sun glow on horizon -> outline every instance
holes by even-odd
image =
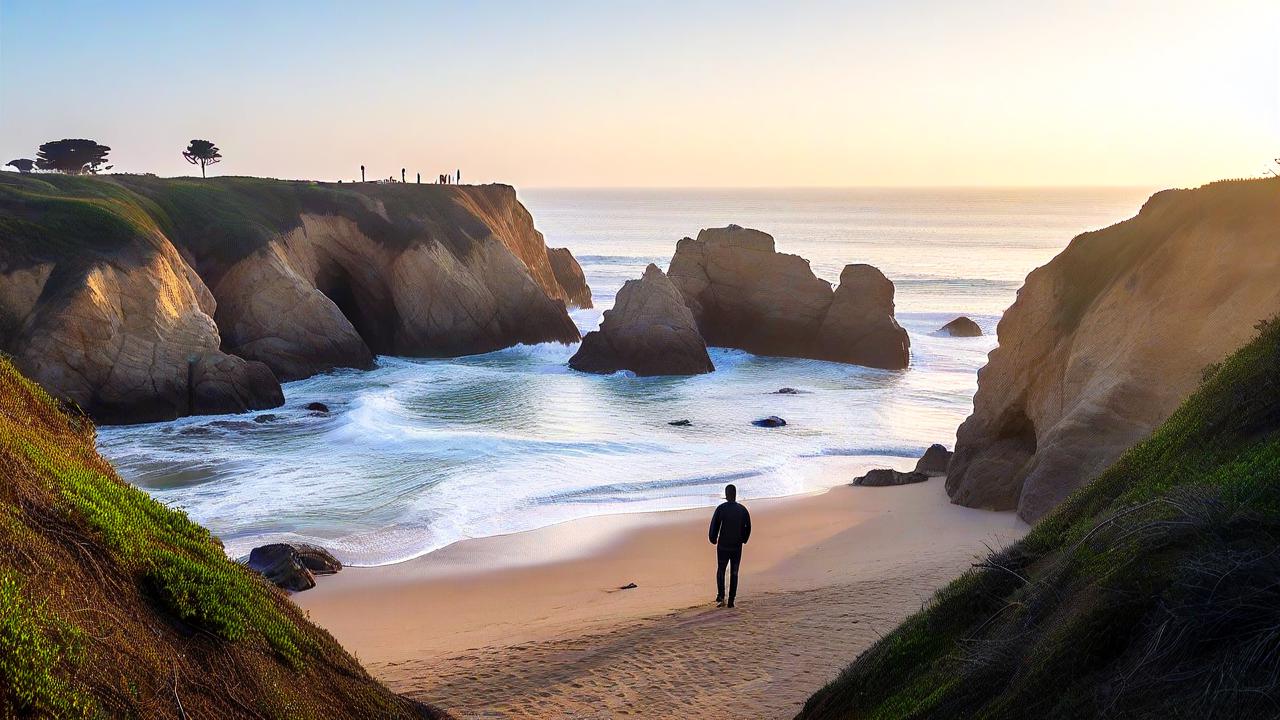
[[[213,173],[336,180],[358,178],[362,163],[370,178],[463,171],[464,179],[543,187],[1149,186],[1194,185],[1224,177],[1257,175],[1280,150],[1280,74],[1276,36],[1280,7],[1263,0],[1003,4],[985,0],[960,5],[927,0],[892,3],[497,3],[478,9],[445,4],[215,6],[194,9],[153,2],[121,5],[0,2],[0,161],[33,155],[39,142],[66,137],[88,137],[110,145],[117,171],[191,174],[179,152],[193,136],[214,139],[226,157]]]

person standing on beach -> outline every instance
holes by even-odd
[[[735,605],[739,569],[743,545],[747,543],[751,532],[750,514],[744,506],[736,502],[736,485],[730,484],[725,487],[726,502],[719,505],[714,511],[709,530],[709,541],[717,547],[717,591],[716,602],[717,606],[725,606],[725,573],[726,565],[730,566],[730,580],[726,606],[732,609]]]

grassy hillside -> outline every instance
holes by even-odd
[[[7,242],[0,250],[0,264],[20,261],[66,259],[69,249],[97,254],[116,252],[131,241],[144,239],[156,229],[194,256],[202,274],[217,273],[266,244],[272,237],[300,226],[302,214],[340,215],[354,220],[365,235],[389,245],[403,245],[423,236],[433,237],[463,256],[472,249],[468,238],[484,237],[490,231],[471,211],[462,197],[491,198],[494,194],[515,193],[507,186],[456,186],[408,184],[340,184],[244,177],[222,177],[205,180],[134,175],[78,176],[56,174],[22,175],[0,172],[0,236]]]
[[[1272,718],[1280,716],[1280,319],[1262,325],[1257,339],[1206,373],[1202,387],[1156,432],[1036,526],[1023,541],[993,555],[936,595],[928,606],[864,653],[836,679],[810,699],[800,717],[815,720],[841,718],[1076,718],[1091,717]]]
[[[94,428],[87,420],[64,412],[44,391],[21,376],[7,359],[0,358],[0,605],[0,717],[122,718],[412,718],[437,717],[432,710],[394,695],[377,683],[326,633],[312,625],[280,591],[226,558],[218,541],[182,513],[163,506],[122,481],[94,449]]]

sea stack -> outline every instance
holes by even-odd
[[[1193,190],[1164,191],[1153,196],[1136,217],[1103,230],[1082,234],[1049,263],[1033,271],[998,326],[999,345],[979,374],[973,414],[959,427],[954,456],[948,468],[947,491],[957,504],[1001,510],[1015,509],[1028,523],[1037,520],[1152,432],[1198,385],[1206,369],[1255,337],[1259,323],[1280,312],[1280,182],[1219,182]]]
[[[691,375],[712,372],[714,368],[690,310],[685,306],[679,292],[657,265],[650,264],[640,279],[627,281],[617,294],[614,307],[604,313],[600,329],[587,334],[578,351],[569,361],[570,367],[585,372],[608,374],[627,369],[639,376],[676,375]]]
[[[588,309],[593,308],[591,290],[586,281],[585,276],[578,262],[568,248],[547,248],[547,254],[554,276],[562,291],[566,306]]]
[[[668,271],[672,282],[680,291],[708,345],[743,349],[761,355],[812,358],[892,369],[905,368],[909,361],[909,339],[893,317],[893,284],[876,269],[866,265],[848,265],[842,273],[841,289],[833,292],[831,284],[815,276],[805,258],[777,252],[773,237],[761,231],[733,226],[701,230],[696,239],[684,238],[679,242]]]

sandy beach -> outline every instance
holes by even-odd
[[[926,483],[892,488],[839,487],[820,494],[744,501],[752,513],[754,533],[745,549],[737,609],[713,607],[715,554],[707,539],[708,508],[587,518],[524,533],[462,541],[409,562],[371,568],[349,568],[293,599],[394,690],[443,706],[460,718],[609,717],[791,717],[811,693],[884,632],[919,608],[934,590],[962,572],[985,548],[1018,539],[1027,528],[1010,513],[993,513],[950,505],[938,477]],[[822,460],[816,471],[849,475],[857,466],[838,458]]]

